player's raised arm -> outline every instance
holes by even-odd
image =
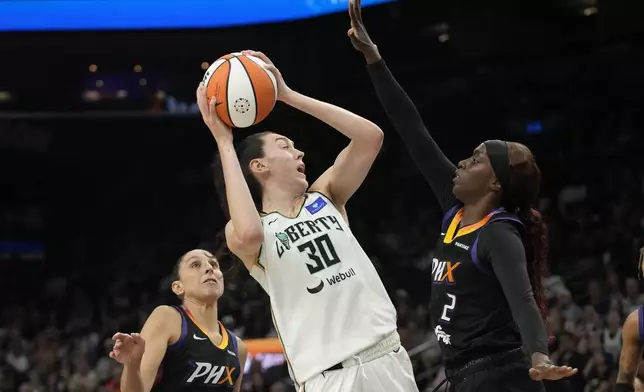
[[[630,314],[624,323],[622,330],[622,347],[619,360],[619,370],[614,391],[621,392],[634,391],[634,383],[642,352],[642,347],[640,339],[639,322],[639,315],[640,309]]]
[[[413,103],[391,73],[379,53],[378,49],[369,36],[362,20],[360,0],[351,0],[349,4],[349,12],[351,23],[348,35],[354,47],[364,55],[367,62],[367,68],[378,97],[384,109],[403,140],[413,160],[431,187],[444,212],[454,205],[455,199],[452,193],[452,182],[456,168],[443,153],[428,132],[418,111]]]
[[[325,172],[311,187],[311,191],[319,191],[329,196],[338,207],[342,208],[363,182],[380,150],[383,140],[383,132],[376,124],[344,109],[334,105],[320,101],[291,90],[285,83],[280,73],[266,56],[262,52],[247,51],[243,52],[259,58],[269,64],[269,70],[274,73],[278,82],[279,100],[326,123],[350,139],[350,143],[339,155],[332,167]]]
[[[226,239],[229,249],[241,259],[249,270],[252,269],[263,240],[263,231],[260,217],[245,178],[233,144],[233,137],[231,129],[221,122],[217,116],[215,106],[216,98],[208,102],[204,86],[200,85],[197,91],[197,101],[204,121],[210,130],[217,143],[225,187],[228,211],[231,219],[226,226]]]
[[[158,306],[150,315],[146,321],[140,334],[135,334],[116,333],[113,338],[115,342],[109,356],[124,365],[121,380],[121,392],[149,392],[152,388],[157,372],[166,352],[169,342],[180,334],[181,320],[179,313],[167,306]]]

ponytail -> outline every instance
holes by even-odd
[[[520,208],[518,211],[518,217],[524,225],[527,231],[528,243],[526,243],[527,269],[535,301],[539,309],[547,329],[549,335],[551,335],[551,331],[548,323],[548,308],[542,281],[543,277],[548,272],[548,264],[547,260],[548,254],[548,228],[540,212],[533,208]],[[549,336],[549,341],[555,337]]]

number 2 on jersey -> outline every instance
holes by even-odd
[[[450,303],[444,305],[443,311],[440,319],[444,321],[448,322],[451,320],[451,316],[448,316],[448,312],[449,310],[451,315],[451,311],[455,308],[456,302],[456,296],[452,294],[447,294],[447,295],[450,299]]]
[[[312,274],[316,273],[332,265],[340,263],[340,260],[334,247],[327,233],[303,244],[299,245],[297,249],[301,252],[305,252],[309,258],[314,264],[306,263],[309,271]]]

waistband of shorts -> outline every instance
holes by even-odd
[[[370,362],[383,356],[396,349],[401,346],[400,336],[396,330],[395,330],[380,341],[364,350],[324,371],[340,370],[339,369],[351,367]]]
[[[520,361],[527,358],[521,347],[509,351],[473,360],[467,363],[463,366],[457,369],[445,369],[446,378],[450,380],[450,381],[455,380],[463,379],[482,370],[508,363]]]

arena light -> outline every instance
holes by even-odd
[[[144,78],[143,78],[139,80],[139,85],[142,86],[146,86],[147,84],[147,80]]]
[[[104,86],[104,81],[102,80],[97,80],[95,84],[97,85],[95,86],[99,88]]]
[[[0,91],[0,102],[6,102],[11,100],[12,99],[12,95],[10,92],[6,91]]]
[[[209,63],[207,62],[203,62],[201,63],[201,67],[203,70],[207,70],[209,66]]]
[[[45,1],[4,0],[0,2],[0,31],[46,31],[69,30],[110,30],[196,28],[208,28],[294,20],[347,11],[347,0],[244,0],[216,0],[216,12],[204,12],[204,0],[159,1],[150,6],[150,0],[91,1],[49,0]],[[362,7],[391,2],[397,0],[362,0]]]
[[[142,72],[142,66],[137,64],[138,65],[135,65],[133,69],[134,71],[134,72],[138,73]]]
[[[101,96],[100,92],[95,90],[87,90],[82,95],[84,100],[92,102],[100,100]]]
[[[591,16],[598,13],[598,8],[596,7],[588,7],[583,10],[584,17],[585,16]]]
[[[99,67],[95,64],[91,64],[89,67],[89,71],[92,72],[97,72],[98,68]]]
[[[116,94],[117,98],[122,99],[126,98],[128,94],[129,93],[125,90],[124,90],[120,89],[122,90],[117,90]]]

